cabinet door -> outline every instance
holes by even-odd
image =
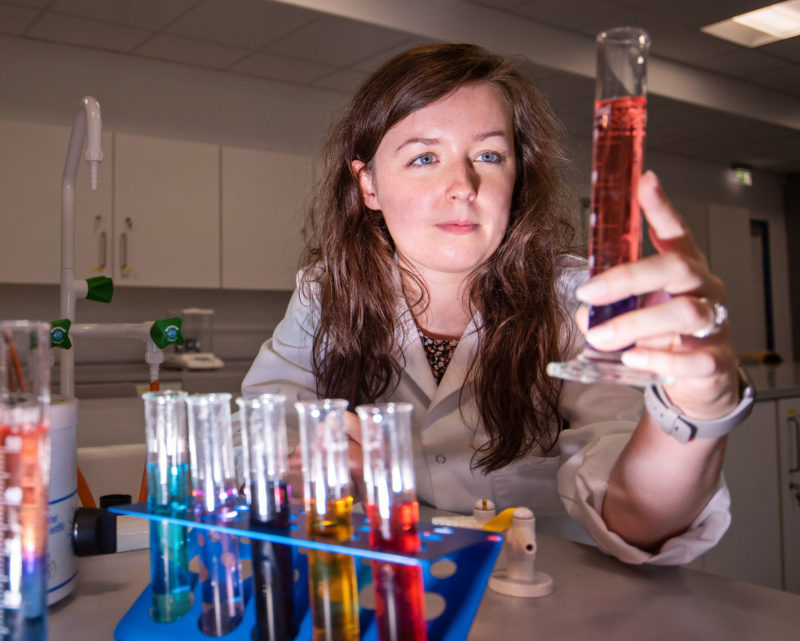
[[[779,484],[775,461],[777,449],[777,410],[775,401],[763,401],[755,404],[751,417],[729,435],[723,471],[731,493],[732,522],[730,528],[718,545],[704,556],[703,570],[716,574],[778,589],[782,588],[781,573]]]
[[[800,398],[782,399],[778,405],[780,424],[779,432],[780,452],[781,497],[783,521],[783,564],[785,575],[785,589],[800,594]]]
[[[114,228],[115,232],[115,284],[135,286],[217,288],[220,284],[219,203],[219,147],[215,145],[125,134],[115,134],[114,148],[115,160]]]
[[[62,177],[71,129],[66,127],[11,121],[0,121],[0,168],[0,197],[0,281],[6,283],[37,284],[56,284],[60,282],[61,258],[61,205]],[[82,161],[79,166],[75,196],[76,230],[76,277],[83,278],[98,275],[94,273],[83,273],[81,220],[97,216],[106,221],[110,220],[111,204],[111,179],[101,180],[97,192],[90,191],[87,163]],[[110,156],[110,137],[104,135],[103,142],[104,153]]]
[[[102,137],[103,160],[98,167],[98,182],[96,191],[91,191],[88,162],[82,160],[79,167],[76,190],[75,221],[76,256],[75,260],[76,278],[86,279],[98,276],[105,276],[113,278],[113,245],[112,195],[113,177],[113,138],[111,133],[104,133]]]
[[[309,199],[312,180],[311,157],[240,148],[222,147],[222,288],[285,290],[294,288],[299,256],[302,245],[302,231],[304,208]]]

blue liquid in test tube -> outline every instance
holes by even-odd
[[[238,519],[236,479],[234,466],[233,441],[230,406],[231,394],[198,394],[187,397],[189,424],[189,439],[194,507],[196,518],[210,525],[229,526]],[[202,604],[200,630],[208,636],[222,636],[234,630],[242,620],[244,613],[244,593],[241,573],[238,537],[212,529],[203,529],[198,532],[197,539],[200,550],[200,573]]]
[[[187,516],[190,503],[186,421],[185,392],[160,391],[142,394],[145,405],[148,457],[147,464],[148,508],[150,512],[163,516],[183,518]],[[191,573],[189,569],[189,533],[187,527],[153,519],[150,524],[151,591],[152,595],[151,614],[153,620],[162,623],[177,621],[189,611],[193,601]]]

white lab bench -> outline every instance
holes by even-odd
[[[532,641],[572,640],[613,641],[627,640],[698,639],[705,641],[733,641],[744,640],[797,641],[800,624],[800,595],[731,580],[687,568],[627,566],[592,547],[541,534],[538,538],[537,568],[553,577],[556,589],[551,595],[534,600],[503,596],[487,589],[469,635],[469,641],[496,641],[507,636]],[[149,573],[149,550],[140,550],[112,555],[80,559],[76,593],[51,608],[49,641],[111,641],[116,625],[147,584]]]

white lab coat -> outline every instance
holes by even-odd
[[[458,343],[441,383],[437,386],[410,313],[402,301],[397,336],[406,364],[397,387],[381,401],[401,401],[413,403],[412,426],[418,499],[439,509],[470,514],[476,499],[491,498],[498,510],[525,505],[534,511],[538,529],[578,541],[593,541],[600,549],[628,563],[679,564],[690,562],[717,543],[730,523],[730,498],[723,479],[705,509],[687,532],[666,542],[655,555],[630,545],[608,530],[600,515],[611,468],[635,426],[643,408],[642,392],[618,385],[565,384],[559,408],[571,426],[560,434],[557,446],[547,454],[529,456],[495,472],[485,474],[470,465],[474,449],[486,437],[468,426],[477,424],[477,408],[468,386],[459,400],[469,362],[476,344],[475,324],[471,323]],[[242,384],[242,394],[281,393],[287,396],[287,410],[291,413],[293,401],[317,398],[310,358],[316,308],[296,289],[284,317],[269,340],[263,344]],[[564,277],[562,292],[572,292],[577,282],[587,275],[573,271]]]

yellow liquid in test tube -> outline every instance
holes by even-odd
[[[315,550],[309,550],[309,593],[311,603],[314,641],[359,641],[359,625],[357,591],[357,581],[354,559],[350,556]],[[351,514],[353,502],[352,496],[326,502],[325,514],[318,514],[313,500],[311,500],[307,514],[308,535],[315,540],[346,541],[352,536]]]

